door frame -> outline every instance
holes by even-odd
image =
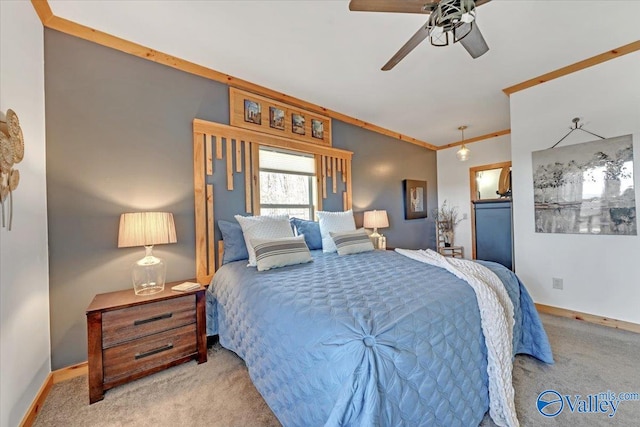
[[[476,259],[476,234],[474,201],[478,200],[477,197],[477,188],[476,173],[482,171],[497,169],[502,169],[513,166],[511,161],[504,161],[506,162],[501,162],[477,166],[471,167],[469,168],[470,188],[470,202],[471,220],[472,242],[472,259]]]

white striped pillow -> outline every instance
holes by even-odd
[[[234,215],[236,219],[241,226],[249,257],[249,262],[248,266],[256,266],[256,262],[255,251],[251,242],[254,239],[268,239],[293,237],[294,235],[287,215],[261,216],[250,216],[244,217],[240,215]]]
[[[368,235],[365,230],[362,228],[355,231],[343,232],[335,233],[331,232],[330,234],[337,249],[339,255],[345,255],[371,251],[375,249]]]
[[[329,233],[345,232],[349,231],[354,232],[356,228],[352,210],[351,209],[343,212],[337,212],[319,211],[316,213],[319,220],[319,224],[322,240],[322,246],[323,252],[336,252],[336,247]]]
[[[304,235],[288,238],[266,239],[252,239],[251,242],[255,250],[256,261],[258,271],[264,271],[269,269],[310,262],[313,260],[304,239]]]

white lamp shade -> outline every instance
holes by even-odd
[[[151,246],[149,245],[177,243],[174,219],[172,213],[160,212],[139,212],[135,213],[123,213],[120,218],[118,243],[118,247]]]
[[[363,226],[366,228],[384,228],[389,227],[388,217],[386,210],[375,210],[371,211],[366,211],[364,214],[364,222]]]

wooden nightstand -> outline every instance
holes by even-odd
[[[200,363],[207,362],[206,336],[205,287],[187,292],[173,292],[170,287],[184,281],[166,283],[164,291],[148,296],[136,296],[133,289],[96,295],[87,309],[89,386],[90,403],[102,400],[106,390],[181,363],[194,359]]]

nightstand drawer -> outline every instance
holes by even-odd
[[[103,338],[102,347],[108,348],[121,343],[159,332],[196,322],[196,300],[195,295],[186,295],[182,297],[136,306],[105,312],[102,317]]]
[[[104,383],[110,383],[135,374],[193,354],[197,351],[196,340],[196,323],[160,333],[104,350]]]

